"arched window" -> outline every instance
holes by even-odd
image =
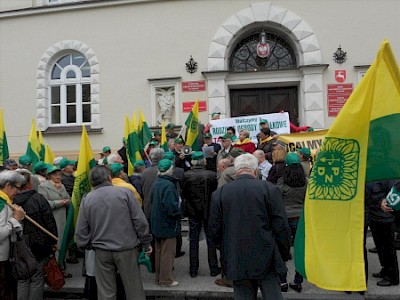
[[[49,90],[49,121],[50,126],[61,126],[91,124],[91,81],[90,66],[85,56],[78,52],[73,52],[62,56],[56,62],[50,71]]]
[[[238,43],[233,49],[230,59],[230,66],[229,64],[230,71],[239,72],[253,72],[269,70],[293,69],[297,67],[296,58],[295,54],[291,46],[281,37],[272,33],[265,32],[263,38],[259,31],[251,33],[240,41]],[[261,56],[256,52],[260,42],[266,45]]]

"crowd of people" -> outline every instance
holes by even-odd
[[[166,288],[179,285],[174,276],[174,260],[186,254],[182,249],[181,221],[187,217],[189,226],[188,272],[192,278],[198,276],[199,264],[199,244],[203,231],[207,245],[207,260],[210,276],[217,277],[215,284],[234,288],[234,299],[256,299],[259,287],[264,298],[283,299],[282,294],[290,288],[298,292],[302,291],[303,277],[297,271],[292,281],[288,281],[286,263],[292,256],[290,249],[293,244],[313,164],[310,148],[302,148],[288,154],[286,145],[278,140],[275,132],[271,131],[266,120],[261,120],[257,144],[250,140],[247,129],[240,130],[237,138],[234,126],[229,128],[225,135],[212,137],[207,124],[203,137],[203,151],[193,151],[185,146],[184,137],[176,133],[174,124],[167,124],[168,152],[160,147],[161,133],[156,131],[143,156],[143,160],[134,162],[132,175],[128,176],[128,164],[124,138],[122,148],[113,153],[108,145],[104,147],[95,167],[91,171],[89,180],[93,189],[83,197],[75,230],[75,244],[69,248],[69,255],[65,262],[59,262],[64,270],[64,276],[68,278],[67,265],[79,262],[77,255],[85,256],[86,283],[85,292],[87,299],[145,299],[137,258],[142,251],[149,257],[156,284]],[[76,162],[67,158],[57,158],[52,166],[39,161],[33,165],[29,155],[22,155],[17,162],[10,159],[5,161],[0,177],[0,299],[11,299],[16,293],[19,299],[43,299],[44,281],[43,266],[52,255],[57,255],[64,232],[67,212],[73,191]],[[399,285],[399,275],[395,239],[395,223],[399,218],[386,202],[385,197],[397,181],[370,182],[366,186],[366,214],[365,233],[370,227],[382,268],[372,275],[380,278],[378,286]],[[17,231],[22,231],[28,238],[31,249],[40,266],[32,277],[13,281],[8,248]],[[23,218],[26,214],[59,238],[58,242]]]

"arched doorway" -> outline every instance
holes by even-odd
[[[235,110],[235,103],[231,98],[235,90],[247,90],[257,88],[266,89],[288,87],[297,88],[297,104],[295,104],[300,125],[307,125],[317,128],[324,128],[325,122],[324,100],[322,78],[323,71],[329,66],[323,64],[319,45],[316,35],[306,21],[292,11],[275,5],[269,2],[253,4],[230,17],[218,28],[210,46],[208,58],[208,71],[203,73],[208,83],[208,101],[209,113],[216,111],[221,112],[229,118]],[[262,28],[266,31],[283,38],[293,50],[296,61],[296,67],[275,69],[274,71],[256,70],[247,69],[241,72],[235,72],[230,69],[231,58],[236,45],[249,36],[249,32],[254,31],[260,33]],[[292,120],[295,124],[297,120]]]

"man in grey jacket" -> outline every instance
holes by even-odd
[[[116,279],[116,271],[119,271],[124,287],[127,299],[146,299],[143,288],[137,260],[138,253],[137,247],[141,242],[148,256],[152,251],[150,244],[152,237],[149,231],[149,225],[141,208],[129,189],[112,186],[110,170],[105,166],[97,166],[90,172],[90,180],[93,190],[84,197],[80,206],[76,230],[76,241],[78,248],[85,249],[89,247],[94,249],[96,253],[95,266],[96,278],[98,289],[98,299],[116,299],[117,292]]]

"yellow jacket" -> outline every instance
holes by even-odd
[[[114,186],[127,188],[132,191],[135,197],[140,205],[141,207],[142,205],[142,199],[140,195],[137,191],[135,187],[132,184],[128,183],[122,179],[120,178],[112,178],[112,183]]]

